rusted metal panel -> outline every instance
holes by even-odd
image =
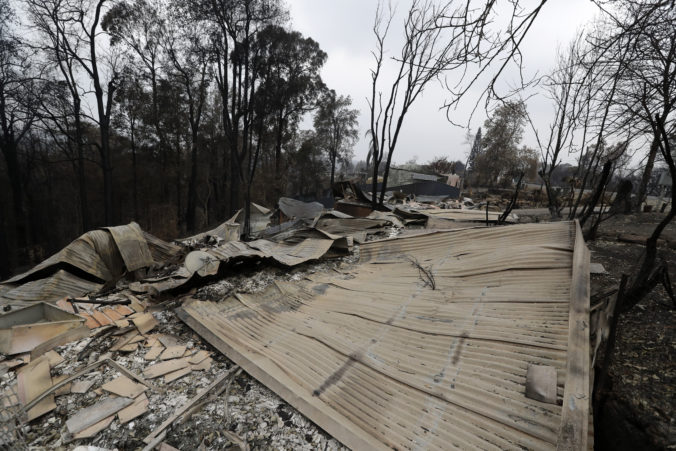
[[[40,302],[28,307],[10,312],[0,316],[0,352],[8,355],[29,352],[41,344],[73,328],[80,326],[85,320],[78,316],[64,311],[44,302]]]
[[[361,263],[340,276],[323,274],[301,283],[278,283],[260,295],[240,295],[218,303],[195,301],[179,309],[179,316],[204,338],[346,445],[354,448],[441,449],[450,448],[555,449],[563,420],[561,407],[527,398],[524,394],[528,364],[552,366],[557,372],[557,399],[563,399],[570,348],[569,316],[572,293],[578,291],[573,279],[575,222],[457,230],[364,244],[361,248]],[[413,261],[432,274],[437,289],[425,283]]]

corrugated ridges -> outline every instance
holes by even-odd
[[[558,393],[561,397],[566,374],[568,323],[574,223],[559,223],[487,229],[459,230],[362,245],[363,264],[346,272],[349,279],[319,276],[304,284],[280,283],[261,295],[241,295],[219,304],[196,302],[184,307],[184,312],[213,333],[212,344],[223,349],[232,349],[250,365],[265,367],[275,386],[296,387],[286,399],[346,444],[352,439],[309,407],[319,399],[329,418],[352,425],[349,430],[356,435],[367,433],[387,447],[418,449],[459,447],[465,449],[555,448],[561,419],[561,407],[524,398],[525,376],[529,362],[557,367]],[[404,253],[430,268],[439,286],[435,291],[424,284],[415,267],[400,255]]]

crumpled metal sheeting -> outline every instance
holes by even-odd
[[[551,365],[557,369],[557,391],[560,400],[567,375],[569,320],[575,223],[555,223],[487,229],[476,228],[376,242],[361,246],[362,264],[347,270],[352,279],[316,274],[311,282],[278,284],[261,295],[241,295],[219,303],[193,302],[178,310],[179,316],[213,345],[343,443],[353,448],[440,449],[450,448],[555,449],[560,428],[562,407],[525,398],[527,364]],[[433,290],[423,282],[417,269],[407,260],[395,256],[403,253],[431,271],[439,288]],[[537,268],[548,253],[555,264]],[[499,250],[497,260],[486,251],[491,248]]]
[[[165,262],[164,257],[174,261],[183,252],[180,247],[165,242],[144,232],[135,222],[128,225],[104,228],[87,232],[72,242],[60,251],[26,272],[3,282],[0,286],[10,286],[9,290],[3,293],[4,300],[21,301],[46,301],[53,302],[66,296],[79,296],[95,292],[102,288],[104,283],[115,280],[127,271],[133,271],[153,265],[157,256],[160,262]]]
[[[312,260],[316,260],[325,255],[334,243],[333,239],[306,239],[296,244],[277,243],[266,240],[257,240],[246,243],[251,247],[263,253],[267,257],[269,257],[282,264],[288,266],[294,266]]]
[[[134,271],[141,268],[147,267],[153,264],[153,258],[140,226],[137,223],[133,222],[127,225],[112,227],[107,227],[104,229],[109,231],[113,238],[126,267],[127,271]]]
[[[216,257],[223,262],[229,262],[231,259],[254,258],[260,259],[265,258],[269,258],[287,266],[294,266],[312,260],[318,259],[325,255],[334,243],[333,239],[306,239],[296,244],[277,243],[266,240],[257,240],[245,243],[243,242],[230,242],[218,247],[206,250],[206,252]]]
[[[22,305],[18,301],[31,302],[38,301],[55,302],[67,296],[76,297],[96,292],[102,288],[104,284],[101,284],[80,278],[64,270],[59,270],[51,276],[44,278],[24,283],[18,286],[11,288],[0,295],[0,304],[4,300],[8,301],[13,305]]]
[[[254,249],[247,243],[239,241],[231,241],[217,247],[207,249],[206,252],[217,257],[220,261],[225,262],[235,258],[264,258],[267,256],[264,252]]]
[[[149,248],[152,258],[156,262],[175,262],[184,254],[184,248],[163,240],[153,235],[143,231],[143,236]]]
[[[5,281],[2,283],[21,283],[41,276],[52,268],[62,265],[71,266],[93,276],[101,281],[108,281],[121,274],[124,270],[124,263],[113,238],[109,232],[104,230],[92,230],[84,234],[72,242],[57,253],[48,258],[28,271]]]
[[[393,224],[389,219],[348,218],[322,218],[316,221],[315,226],[318,229],[333,234],[343,236],[366,231],[373,229],[378,229]]]
[[[469,253],[504,250],[512,255],[518,255],[517,249],[511,246],[538,246],[545,250],[550,249],[564,249],[572,252],[574,235],[569,222],[562,223],[524,224],[517,227],[503,227],[499,229],[482,227],[469,227],[448,232],[431,232],[407,239],[401,239],[395,238],[367,243],[360,248],[360,261],[364,262],[375,261],[383,261],[389,259],[400,259],[401,255],[405,254],[418,258],[431,258],[444,256],[449,252],[450,258],[460,258]]]
[[[304,219],[313,219],[324,210],[324,206],[318,202],[304,202],[294,199],[285,197],[281,197],[278,202],[279,208],[284,215],[289,218]]]
[[[255,203],[251,202],[250,205],[250,234],[256,235],[264,231],[269,225],[272,214],[271,210]],[[245,209],[243,208],[235,213],[226,223],[232,224],[236,223],[239,227],[239,234],[237,238],[244,233],[245,221]]]
[[[526,302],[551,303],[567,302],[570,296],[570,274],[557,269],[539,271],[540,277],[533,279],[531,271],[515,270],[508,270],[500,272],[500,277],[496,280],[496,273],[486,273],[449,279],[437,277],[436,281],[438,288],[433,291],[421,293],[419,297],[433,303],[463,302],[470,303],[480,302],[485,296],[490,296],[491,302],[513,302],[517,301]],[[398,280],[394,280],[386,286],[378,287],[361,283],[360,279],[341,280],[312,277],[315,281],[328,283],[347,290],[357,291],[377,299],[379,295],[397,294],[411,282],[411,274],[407,273],[408,277]],[[380,272],[363,270],[361,274],[365,277],[371,274],[376,275]],[[542,296],[544,292],[549,292],[549,296]]]
[[[178,241],[197,242],[202,242],[211,237],[227,242],[239,240],[240,226],[239,224],[232,221],[233,220],[229,220],[208,231],[184,238]],[[240,213],[238,212],[235,217]]]

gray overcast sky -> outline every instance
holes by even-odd
[[[368,141],[362,137],[368,128],[369,114],[366,100],[371,88],[370,72],[373,62],[371,53],[375,40],[371,29],[378,0],[287,0],[290,10],[293,28],[316,40],[329,57],[321,73],[325,83],[340,94],[352,96],[354,107],[360,109],[360,140],[355,147],[355,159],[365,159],[368,149]],[[395,163],[402,163],[414,157],[422,164],[436,156],[446,156],[464,161],[469,145],[465,143],[466,130],[447,122],[445,111],[438,110],[448,96],[439,83],[429,86],[407,116],[394,157]],[[580,29],[598,13],[597,7],[589,0],[550,0],[544,7],[524,42],[523,48],[525,75],[545,74],[554,66],[557,49],[568,44]],[[538,88],[528,102],[528,109],[541,136],[546,133],[552,115],[552,104]],[[451,116],[456,123],[466,123],[476,99],[468,97]],[[400,41],[396,41],[396,35],[401,35],[402,19],[397,16],[391,28],[390,54],[398,51]],[[487,117],[481,108],[475,115],[470,125],[474,132]],[[527,131],[523,144],[536,147],[534,135]],[[398,12],[406,12],[411,2],[403,0],[398,3]],[[535,0],[526,0],[523,4],[527,7],[534,4]],[[303,127],[310,128],[312,123],[307,119]],[[509,74],[504,82],[510,83]]]

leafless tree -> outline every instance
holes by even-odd
[[[551,183],[552,175],[561,161],[562,152],[566,151],[571,154],[575,141],[575,133],[578,129],[580,120],[585,110],[584,100],[585,82],[586,75],[580,65],[582,46],[582,35],[579,35],[569,46],[564,53],[559,53],[556,69],[545,78],[545,86],[554,104],[554,117],[550,126],[546,144],[541,143],[536,131],[536,138],[540,147],[541,161],[540,175],[546,190],[550,214],[556,218],[560,217],[563,206]]]
[[[200,22],[190,17],[190,13],[184,5],[176,4],[174,12],[175,17],[170,21],[175,27],[168,27],[163,44],[166,50],[171,66],[169,70],[179,82],[182,87],[187,102],[188,120],[190,127],[190,172],[186,216],[186,224],[189,231],[194,232],[196,225],[197,189],[198,177],[199,133],[210,81],[209,73],[210,65],[210,57],[206,37],[201,31]]]
[[[157,0],[139,0],[132,3],[122,1],[115,4],[109,9],[101,25],[111,35],[111,46],[116,47],[122,47],[128,54],[128,64],[136,68],[142,75],[149,85],[151,90],[151,106],[152,112],[150,120],[154,128],[157,142],[157,151],[160,156],[161,170],[161,176],[158,182],[161,186],[163,194],[168,194],[168,149],[166,133],[162,123],[163,114],[161,110],[160,91],[159,86],[164,74],[163,69],[166,57],[162,48],[162,42],[165,37],[167,24],[163,5]]]
[[[404,42],[399,53],[391,57],[397,68],[394,79],[389,83],[382,78],[386,62],[385,43],[395,15],[393,8],[386,9],[383,3],[379,3],[373,28],[376,39],[376,47],[373,53],[375,66],[371,71],[372,89],[369,101],[373,170],[373,206],[382,205],[393,154],[406,116],[412,106],[430,82],[445,80],[451,97],[444,105],[449,116],[453,108],[490,68],[496,69],[483,92],[487,99],[499,97],[495,87],[499,77],[510,63],[520,64],[521,58],[519,46],[546,1],[542,0],[526,10],[518,1],[513,2],[506,32],[492,27],[493,18],[498,14],[496,1],[487,0],[478,6],[469,2],[444,1],[440,4],[429,0],[415,0],[406,14],[403,28]],[[376,191],[379,168],[386,155],[383,182],[379,198]],[[452,75],[455,81],[451,84],[446,77]]]
[[[255,73],[251,70],[252,54],[252,45],[258,32],[268,25],[276,23],[286,17],[286,12],[276,0],[206,0],[203,6],[205,16],[213,25],[213,46],[216,84],[221,97],[223,127],[228,144],[229,158],[229,177],[230,181],[229,212],[234,213],[240,205],[241,190],[240,186],[244,181],[244,163],[248,153],[253,123],[256,86]]]
[[[31,57],[17,33],[14,12],[7,0],[0,0],[0,150],[4,158],[12,192],[12,209],[14,216],[14,246],[10,249],[8,237],[0,236],[0,277],[8,275],[9,269],[13,264],[11,255],[16,247],[25,245],[28,241],[29,229],[24,202],[24,184],[19,157],[19,145],[31,129],[36,118],[35,100],[38,95],[36,91],[36,80],[38,76],[31,64]]]
[[[103,174],[105,223],[109,225],[113,223],[113,201],[112,166],[110,144],[110,120],[117,75],[113,65],[109,64],[103,70],[105,58],[101,56],[101,20],[105,12],[107,0],[26,0],[31,19],[51,53],[52,63],[58,66],[61,71],[71,71],[66,78],[77,79],[79,70],[83,72],[91,81],[96,102],[96,116],[90,116],[98,125],[100,140],[96,145],[99,151]],[[81,100],[85,93],[77,92]]]
[[[631,3],[618,26],[618,33],[624,34],[631,42],[631,53],[623,62],[627,76],[626,83],[621,83],[621,102],[619,106],[623,113],[621,117],[638,118],[646,123],[651,137],[651,152],[655,142],[669,169],[673,186],[676,181],[676,165],[673,158],[673,142],[676,131],[676,35],[672,32],[676,27],[676,9],[671,2],[656,2],[650,3]],[[675,216],[674,203],[676,199],[676,191],[672,190],[672,200],[669,212],[657,226],[647,241],[645,254],[640,267],[627,292],[625,310],[634,305],[660,280],[658,274],[667,270],[657,264],[657,242],[662,232]],[[642,27],[631,27],[627,25],[636,22],[637,18],[642,18]]]

